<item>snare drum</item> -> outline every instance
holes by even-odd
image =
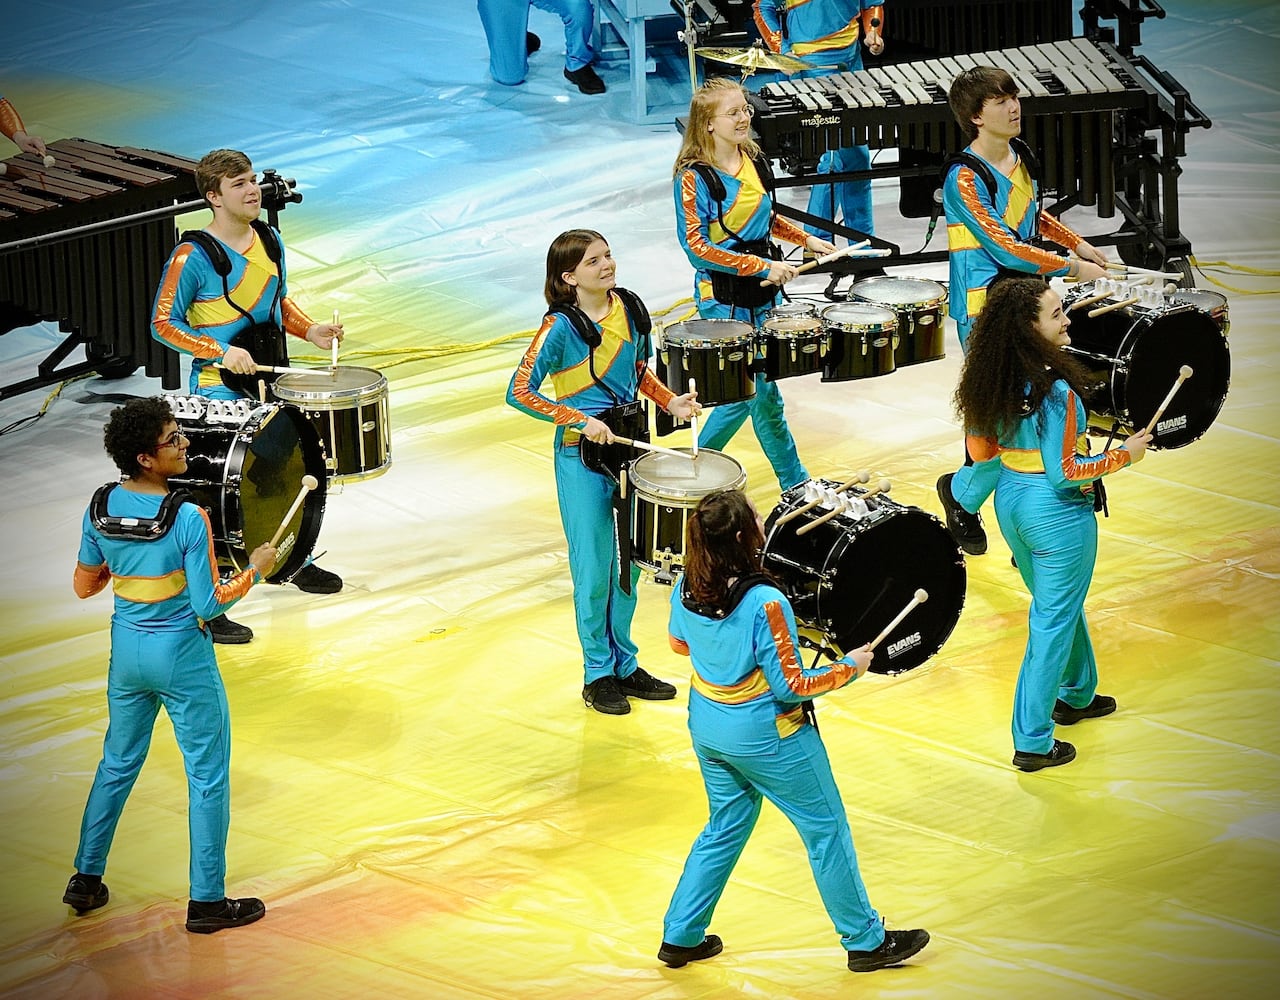
[[[821,311],[822,324],[831,337],[828,355],[823,367],[822,381],[839,381],[875,377],[894,372],[897,318],[891,310],[866,303],[850,301],[827,306]]]
[[[223,401],[196,396],[184,397],[172,396],[168,398],[180,430],[189,440],[186,473],[169,478],[170,486],[185,488],[208,513],[213,533],[215,554],[221,566],[242,570],[249,565],[249,556],[258,545],[271,540],[298,494],[303,476],[310,475],[319,481],[290,520],[278,548],[278,561],[267,579],[286,581],[305,565],[317,540],[326,502],[325,458],[315,428],[297,408],[275,404],[261,404],[245,399]]]
[[[677,394],[687,392],[689,378],[696,378],[698,401],[705,406],[742,401],[755,396],[754,365],[754,331],[749,324],[727,319],[695,319],[665,327],[660,355],[665,369],[665,382]]]
[[[768,313],[758,333],[757,354],[762,358],[764,374],[769,381],[821,372],[831,338],[817,316],[815,307],[807,303],[789,302],[779,304]]]
[[[743,488],[747,479],[743,466],[730,456],[718,451],[702,448],[695,460],[657,452],[646,453],[631,465],[629,474],[633,496],[631,524],[632,558],[635,563],[654,573],[658,582],[671,583],[683,566],[683,553],[688,517],[703,497],[713,492]]]
[[[894,310],[898,321],[895,363],[899,367],[940,359],[945,356],[944,339],[944,320],[946,316],[947,291],[939,282],[921,278],[879,276],[856,281],[849,292],[855,298]]]
[[[1085,282],[1068,291],[1062,301],[1071,321],[1068,333],[1072,343],[1063,349],[1078,358],[1090,372],[1090,383],[1100,388],[1089,402],[1091,418],[1099,420],[1104,429],[1126,434],[1145,426],[1176,381],[1182,364],[1191,366],[1194,375],[1182,384],[1154,428],[1152,448],[1179,448],[1200,438],[1214,422],[1225,400],[1230,378],[1230,352],[1224,330],[1209,313],[1193,303],[1164,298],[1158,307],[1128,306],[1090,319],[1088,312],[1106,305],[1108,300],[1072,311],[1072,304],[1093,294],[1093,282]]]
[[[927,590],[928,600],[911,611],[876,649],[871,672],[898,673],[921,665],[942,646],[956,625],[964,604],[967,578],[963,554],[939,518],[919,508],[904,506],[880,494],[866,501],[867,516],[842,514],[799,535],[798,530],[829,512],[819,507],[778,525],[782,515],[806,503],[805,483],[786,491],[767,521],[763,563],[792,604],[802,642],[814,648],[825,648],[841,655],[871,641],[912,600],[918,588]],[[817,479],[814,484],[830,491],[840,483]],[[858,497],[857,488],[848,495]]]
[[[312,374],[289,373],[279,376],[271,389],[277,398],[302,410],[315,428],[325,446],[327,470],[336,482],[358,481],[373,478],[385,472],[391,464],[389,429],[388,382],[380,372],[368,368],[340,366],[333,371],[321,369]]]

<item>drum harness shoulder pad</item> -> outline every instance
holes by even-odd
[[[943,181],[956,166],[967,166],[981,179],[993,204],[998,190],[996,178],[989,164],[981,158],[965,150],[946,159],[940,173]],[[1030,147],[1020,138],[1014,137],[1008,142],[1027,169],[1036,189],[1036,208],[1033,233],[1030,241],[1039,245],[1039,217],[1042,210],[1043,194],[1040,182],[1041,167]],[[996,280],[1014,276],[1037,276],[1031,273],[1000,267]]]
[[[174,525],[179,509],[184,502],[196,503],[193,496],[184,489],[173,490],[166,494],[155,518],[118,517],[107,514],[109,494],[121,484],[115,482],[104,485],[95,491],[90,504],[90,520],[96,530],[108,538],[135,541],[153,541],[164,537]]]
[[[576,303],[556,303],[546,315],[559,315],[566,320],[586,345],[588,349],[588,369],[593,381],[608,394],[616,406],[622,404],[615,394],[600,380],[594,368],[594,351],[601,345],[602,337],[596,325]],[[613,289],[623,303],[625,311],[641,339],[640,352],[646,366],[651,352],[651,342],[652,318],[640,297],[628,289],[619,286]]]
[[[711,270],[713,294],[717,300],[729,305],[752,309],[771,303],[777,293],[777,288],[770,286],[761,287],[757,275],[744,276],[716,270]],[[689,165],[702,179],[716,203],[717,222],[737,242],[736,251],[758,255],[769,260],[781,259],[778,250],[768,236],[759,240],[749,241],[728,225],[723,216],[724,201],[727,197],[727,190],[716,168],[704,162],[694,162]],[[776,184],[769,158],[762,156],[751,158],[766,193],[771,198],[770,233],[776,212],[776,203],[772,202]]]

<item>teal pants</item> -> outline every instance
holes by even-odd
[[[184,762],[189,793],[190,899],[213,902],[224,898],[225,853],[229,824],[230,726],[228,704],[209,634],[195,628],[170,632],[143,632],[113,623],[107,694],[110,719],[102,754],[84,812],[75,866],[80,873],[102,875],[120,816],[148,754],[155,721],[162,704],[169,715]]]

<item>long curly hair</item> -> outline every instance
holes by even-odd
[[[971,332],[960,378],[953,399],[956,412],[968,432],[996,438],[1012,430],[1023,416],[1036,412],[1055,381],[1062,378],[1082,398],[1089,396],[1088,373],[1079,361],[1041,336],[1036,326],[1042,299],[1052,291],[1042,279],[1033,277],[1003,278],[991,287],[984,307]]]
[[[722,609],[726,605],[730,581],[750,574],[763,572],[761,551],[765,541],[758,524],[756,513],[744,493],[738,489],[712,493],[702,498],[688,521],[685,549],[684,588],[686,594],[699,603]]]
[[[104,428],[104,448],[124,476],[133,477],[143,472],[137,461],[137,455],[153,452],[164,429],[175,418],[165,397],[157,396],[131,400],[122,406],[113,409]]]
[[[677,175],[684,169],[697,162],[714,165],[714,145],[710,129],[720,99],[727,93],[739,94],[747,102],[747,92],[738,81],[723,77],[715,77],[709,79],[694,91],[690,106],[688,120],[684,131],[682,144],[674,163],[673,176]],[[760,147],[754,139],[749,136],[738,145],[742,154],[754,159],[761,155]]]

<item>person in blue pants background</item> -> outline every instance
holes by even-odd
[[[1015,691],[1012,726],[1015,766],[1026,772],[1068,763],[1077,753],[1071,744],[1054,738],[1054,726],[1107,715],[1116,710],[1115,698],[1096,694],[1097,668],[1083,607],[1098,551],[1095,501],[1101,478],[1141,460],[1152,437],[1144,431],[1128,437],[1120,447],[1090,456],[1082,391],[1088,377],[1079,363],[1060,348],[1070,343],[1068,318],[1057,293],[1041,279],[1018,277],[996,282],[972,331],[955,399],[976,464],[959,469],[952,481],[955,499],[973,513],[994,490],[997,521],[1031,597],[1027,644]]]
[[[478,0],[478,10],[490,51],[490,75],[498,83],[512,87],[524,83],[528,69],[528,55],[540,48],[540,39],[527,30],[530,5],[560,15],[565,27],[565,60],[564,77],[585,94],[602,94],[607,88],[592,66],[595,57],[591,43],[594,21],[594,9],[591,0]]]

